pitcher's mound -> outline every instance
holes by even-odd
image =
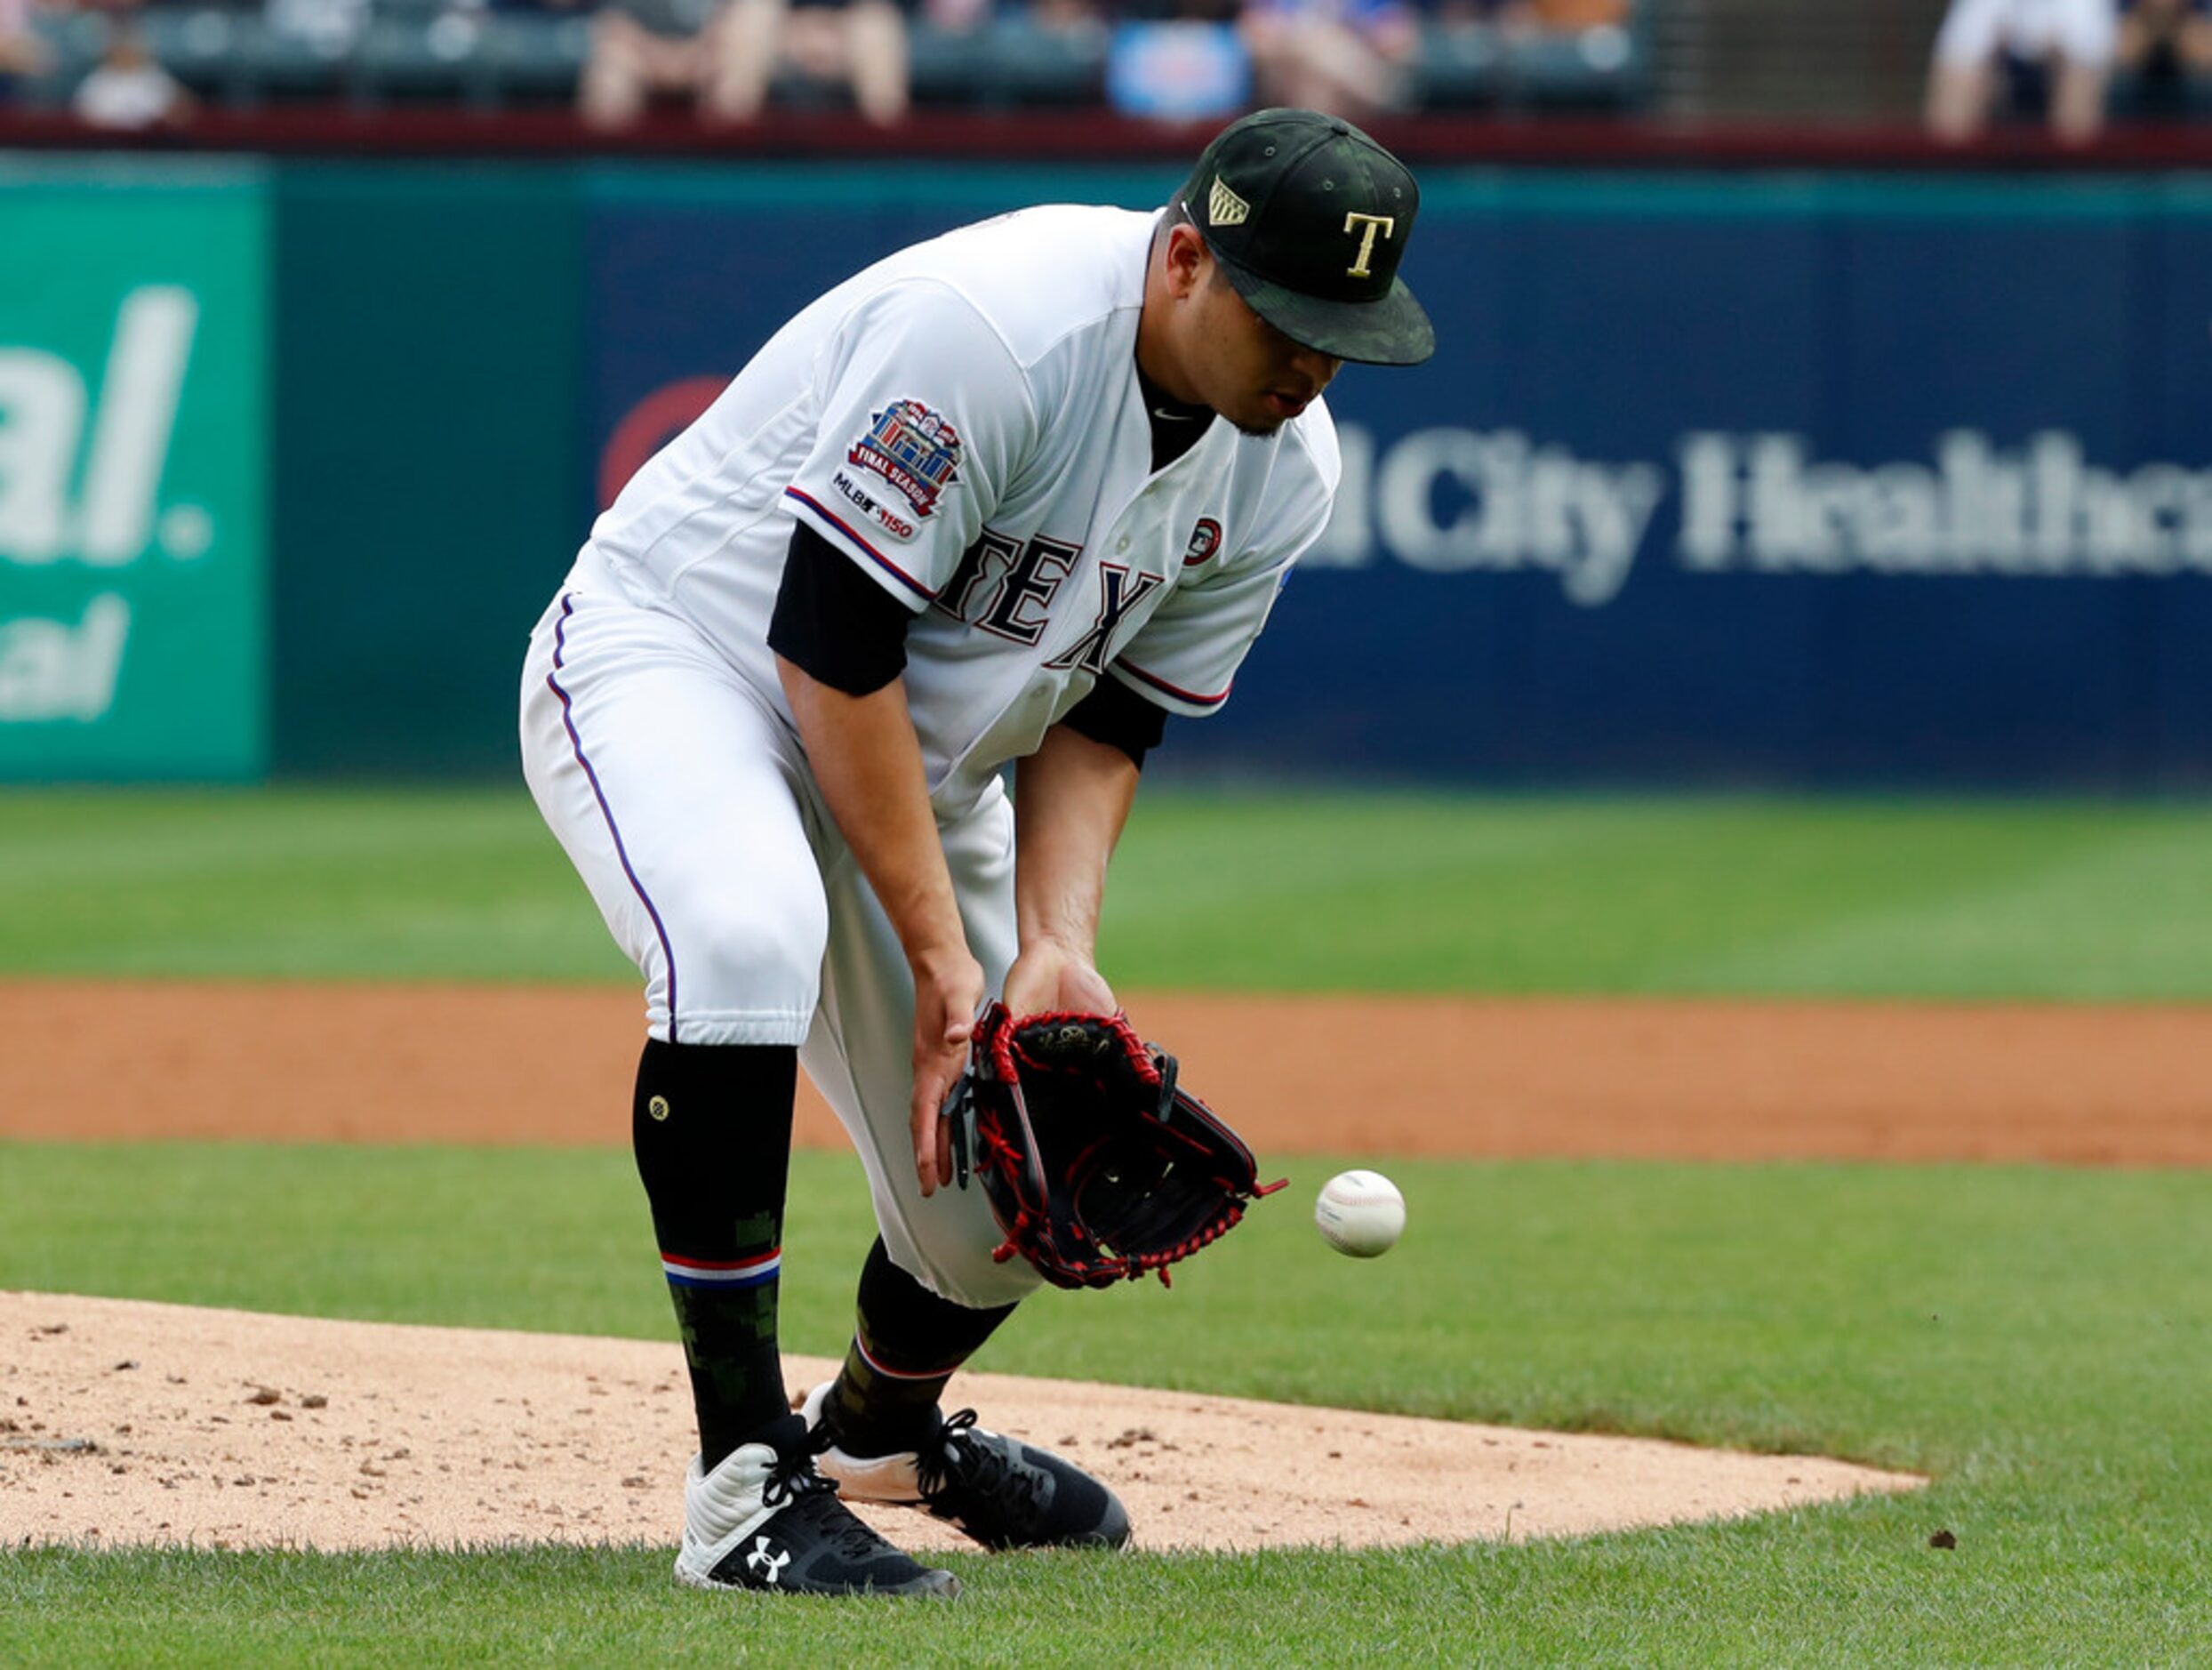
[[[675,1344],[329,1321],[78,1297],[0,1292],[0,1542],[194,1543],[203,1546],[345,1548],[545,1541],[674,1544],[681,1523],[680,1479],[691,1446],[688,1383]],[[1925,1482],[1920,1478],[1810,1457],[1756,1456],[1652,1441],[1549,1433],[1182,1393],[974,1373],[959,1377],[952,1395],[981,1410],[982,1424],[1061,1451],[1107,1481],[1128,1504],[1139,1547],[1230,1549],[1549,1537],[1755,1513]],[[951,1529],[910,1511],[870,1511],[879,1528],[909,1548],[969,1547]],[[830,1375],[832,1363],[791,1357],[786,1366],[797,1387]]]

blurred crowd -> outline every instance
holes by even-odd
[[[2212,0],[1951,0],[1933,51],[1926,116],[1931,132],[1944,141],[1970,141],[1998,123],[2044,123],[2060,140],[2081,143],[2096,137],[2110,118],[2184,118],[2212,114]]]
[[[0,102],[74,109],[84,122],[121,129],[186,122],[198,107],[336,101],[369,106],[454,104],[496,109],[571,103],[593,124],[621,129],[655,107],[685,108],[704,124],[749,124],[786,107],[846,108],[871,124],[898,123],[913,106],[993,108],[1090,105],[1167,121],[1206,121],[1275,102],[1314,106],[1357,118],[1399,111],[1492,107],[1633,108],[1646,96],[1649,12],[1665,0],[0,0]]]
[[[870,124],[894,124],[913,108],[1098,107],[1170,122],[1215,120],[1264,103],[1304,104],[1359,117],[1446,108],[1632,110],[1650,104],[1655,17],[1680,0],[0,0],[0,102],[74,109],[85,122],[119,129],[183,122],[199,107],[325,102],[507,108],[571,105],[593,124],[619,130],[655,107],[685,108],[703,124],[749,124],[785,108],[848,108]],[[2045,124],[2064,141],[2092,139],[2109,121],[2212,116],[2212,0],[1945,0],[1929,59],[1925,120],[1938,139],[1968,141],[1999,124]]]

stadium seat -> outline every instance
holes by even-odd
[[[1421,108],[1447,110],[1497,106],[1541,109],[1622,109],[1645,103],[1649,92],[1654,0],[1632,0],[1625,24],[1569,33],[1511,36],[1481,21],[1424,24],[1422,54],[1415,73],[1415,101]]]
[[[1022,13],[1008,13],[994,20],[988,29],[988,52],[995,66],[999,93],[1006,103],[1021,107],[1093,104],[1102,97],[1108,36],[1102,25],[1077,29],[1042,29]]]
[[[107,17],[93,12],[53,12],[40,11],[32,13],[32,28],[47,49],[52,62],[43,75],[20,78],[13,84],[13,100],[29,108],[65,108],[79,82],[105,52],[109,32]]]
[[[926,105],[959,104],[971,99],[984,71],[980,52],[981,35],[976,31],[951,31],[917,22],[910,27],[909,39],[910,84],[913,100]]]
[[[1020,14],[1003,14],[973,30],[950,31],[918,22],[910,32],[910,77],[917,104],[991,108],[1096,103],[1101,96],[1106,52],[1105,29],[1046,30]]]
[[[1532,36],[1506,44],[1505,96],[1514,104],[1537,108],[1623,108],[1642,102],[1648,76],[1649,52],[1639,23],[1640,7],[1626,26],[1593,28],[1576,34]]]
[[[2108,112],[2115,122],[2153,121],[2201,121],[2212,116],[2212,80],[2201,76],[2189,76],[2177,82],[2153,80],[2135,70],[2122,67],[2112,73],[2107,101]]]
[[[1497,29],[1487,23],[1431,23],[1423,26],[1422,48],[1414,70],[1414,97],[1416,107],[1428,109],[1465,109],[1495,104],[1502,95],[1503,52]]]
[[[277,101],[300,102],[335,99],[342,89],[354,42],[337,36],[309,37],[275,29],[259,14],[207,7],[155,9],[143,13],[143,24],[153,56],[197,96],[242,108]]]
[[[485,23],[479,14],[454,12],[424,16],[385,4],[370,19],[347,66],[349,98],[359,107],[378,108],[397,104],[489,104],[489,82],[480,65]]]
[[[486,20],[477,59],[491,98],[502,106],[544,106],[573,100],[590,49],[590,24],[588,17],[573,15],[552,19],[525,14],[494,13]]]
[[[142,14],[141,24],[152,55],[172,76],[199,98],[228,100],[238,89],[239,67],[235,53],[244,13],[212,6],[150,9]]]

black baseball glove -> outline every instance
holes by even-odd
[[[1006,1238],[993,1257],[1026,1257],[1051,1283],[1065,1288],[1105,1287],[1155,1271],[1166,1285],[1170,1265],[1206,1246],[1240,1221],[1247,1202],[1285,1186],[1258,1184],[1254,1157],[1238,1136],[1196,1099],[1177,1088],[1175,1059],[1138,1039],[1122,1014],[1047,1013],[1014,1019],[994,1001],[977,1025],[967,1070],[947,1101],[958,1183],[964,1188],[977,1176]]]

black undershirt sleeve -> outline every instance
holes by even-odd
[[[854,559],[803,521],[795,526],[766,638],[771,647],[817,681],[853,696],[864,696],[890,684],[905,668],[904,638],[914,617],[902,602],[872,580]]]
[[[804,522],[795,525],[767,636],[770,647],[821,683],[853,696],[867,695],[892,682],[905,668],[904,638],[914,617],[902,603],[868,576],[852,558]],[[1102,677],[1062,722],[1094,742],[1118,749],[1141,767],[1147,751],[1163,740],[1166,712],[1110,676]]]
[[[1101,676],[1093,688],[1060,722],[1091,740],[1122,751],[1141,768],[1147,751],[1161,743],[1167,712],[1110,676]]]

